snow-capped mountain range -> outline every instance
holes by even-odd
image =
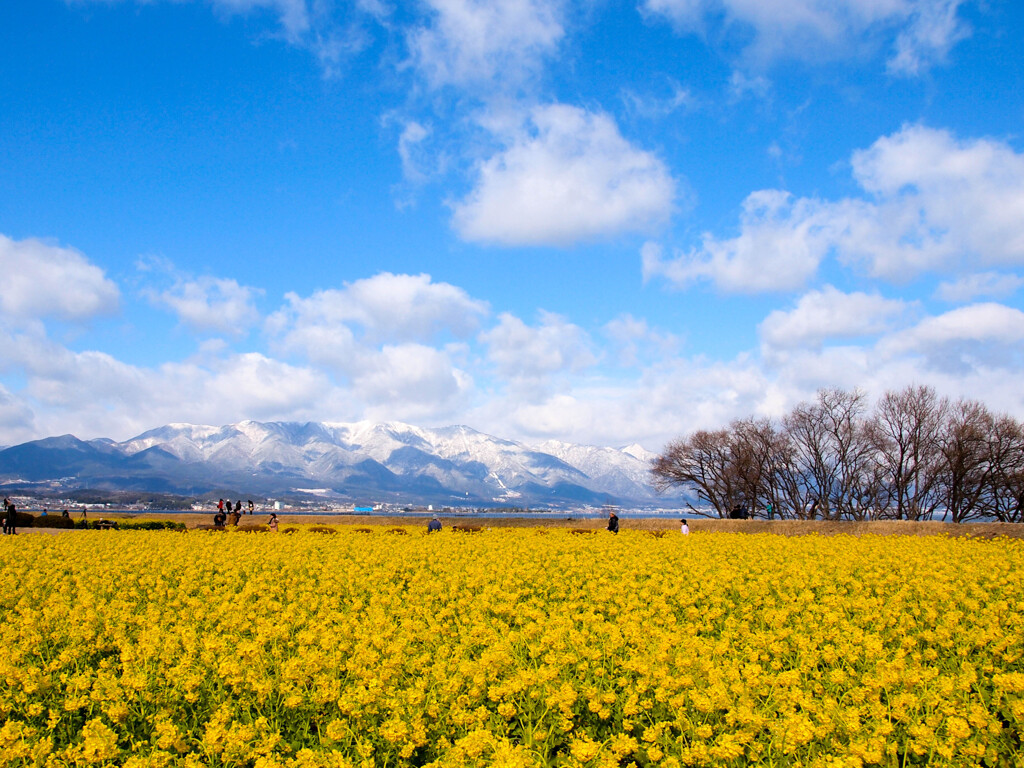
[[[107,439],[82,441],[70,435],[29,442],[0,451],[0,478],[4,483],[45,482],[61,486],[162,491],[196,494],[227,488],[243,495],[258,494],[312,493],[344,499],[477,504],[544,505],[652,503],[659,501],[650,484],[649,467],[655,455],[636,445],[618,449],[549,441],[533,446],[487,435],[464,426],[427,429],[400,423],[303,423],[247,421],[221,427],[185,424],[169,424],[120,443]]]

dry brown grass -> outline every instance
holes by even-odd
[[[740,520],[700,518],[688,520],[691,533],[711,532],[773,534],[778,535],[933,535],[1024,538],[1024,524],[990,523],[972,523],[957,525],[941,522],[881,521],[859,522],[852,521]],[[279,513],[282,524],[323,527],[345,532],[369,533],[389,526],[391,531],[425,529],[431,517],[389,517],[358,515],[331,516],[327,515],[291,515]],[[595,533],[606,528],[607,522],[605,518],[579,519],[568,515],[558,518],[519,517],[485,519],[457,522],[458,518],[451,518],[451,529],[526,527],[546,529],[568,529],[575,533]],[[157,513],[105,513],[106,518],[166,519],[185,523],[189,529],[211,529],[212,513],[197,513],[161,515]],[[636,530],[667,533],[679,531],[679,518],[628,518],[620,517],[621,531]],[[237,530],[256,530],[264,528],[265,513],[244,517]]]
[[[938,521],[838,521],[697,519],[688,521],[691,533],[708,532],[789,535],[914,535],[973,536],[991,538],[1002,536],[1016,538],[1024,538],[1024,525],[1000,523],[970,523],[957,525]],[[679,520],[645,519],[620,521],[620,526],[650,531],[679,531]]]

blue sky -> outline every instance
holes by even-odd
[[[399,420],[430,427],[458,423],[505,437],[661,448],[671,437],[752,414],[778,416],[823,386],[862,387],[871,398],[914,382],[1023,417],[1024,263],[1024,6],[1010,0],[646,0],[630,3],[553,0],[354,0],[10,0],[0,5],[0,356],[0,445],[63,432],[121,439],[168,422],[223,424],[244,420]]]

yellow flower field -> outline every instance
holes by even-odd
[[[655,536],[637,531],[580,535],[545,529],[489,530],[476,534],[342,530],[338,535],[81,531],[0,539],[0,766],[478,766],[798,766],[1021,765],[1024,712],[1024,547],[1020,541],[933,537],[791,537],[721,534]]]

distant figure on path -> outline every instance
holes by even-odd
[[[241,514],[242,505],[240,500],[237,500],[235,504],[234,510],[236,514]]]
[[[217,505],[218,512],[223,512],[224,510],[224,500],[222,497],[218,502],[218,507]]]
[[[681,532],[683,535],[687,535],[690,533],[688,525],[686,519],[681,519]]]
[[[269,529],[273,532],[278,532],[278,519],[276,513],[271,513],[271,515],[268,524]]]
[[[436,515],[429,521],[427,529],[428,534],[434,532],[438,532],[442,530],[442,525],[440,521]]]
[[[745,520],[750,518],[746,506],[742,504],[737,504],[730,513],[730,519],[741,519]]]
[[[64,509],[62,512],[61,517],[64,518],[70,519],[69,509]]]
[[[9,503],[7,507],[5,518],[5,534],[12,535],[16,534],[16,516],[17,514],[16,507],[13,503]]]
[[[254,509],[254,504],[252,500],[250,500],[252,499],[248,500],[248,514],[252,516]]]
[[[619,533],[619,519],[617,515],[613,512],[609,512],[609,518],[607,528],[607,530],[615,534]]]

